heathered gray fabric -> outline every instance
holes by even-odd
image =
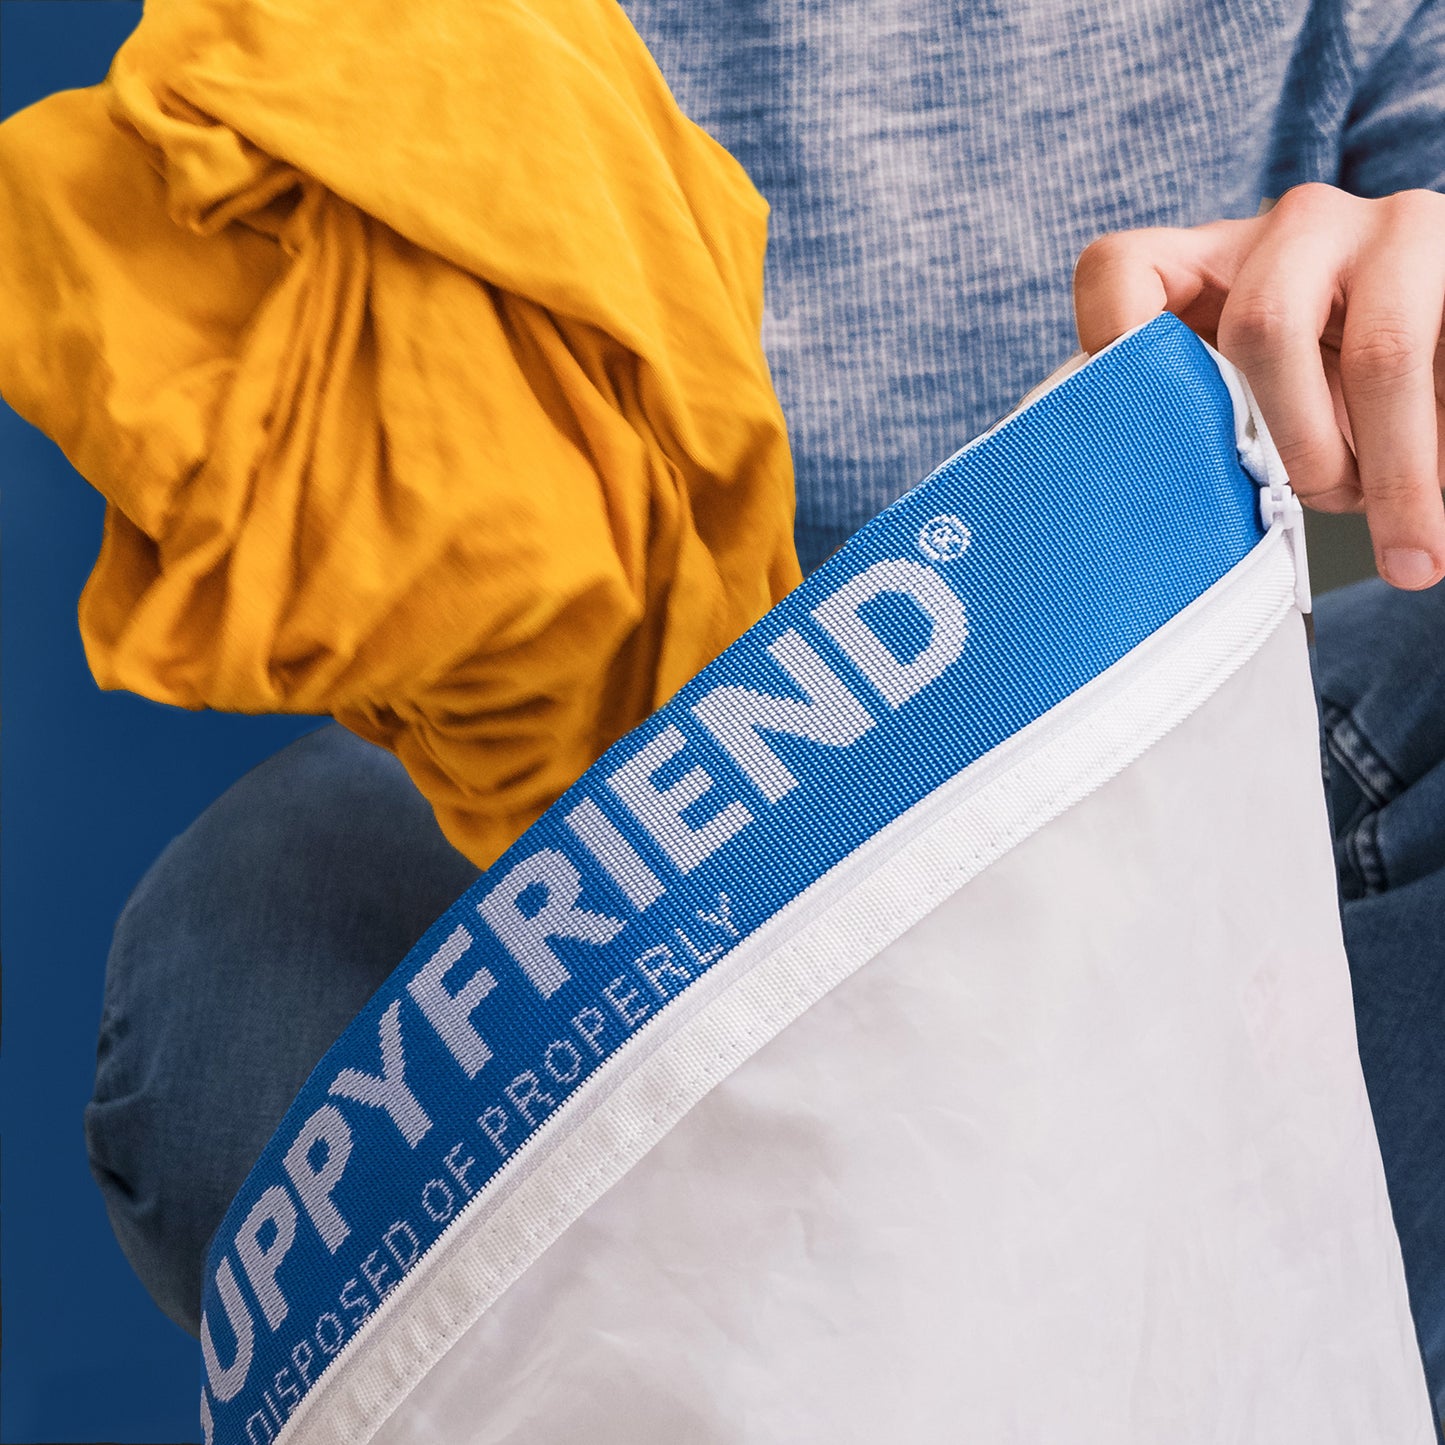
[[[684,110],[736,156],[772,205],[764,338],[795,451],[800,556],[809,569],[880,508],[989,423],[1076,349],[1071,307],[1072,264],[1087,241],[1108,230],[1255,215],[1262,199],[1303,180],[1326,180],[1372,196],[1415,185],[1445,190],[1445,0],[1108,0],[1017,0],[951,5],[935,0],[623,0]]]

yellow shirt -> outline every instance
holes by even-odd
[[[53,439],[109,501],[101,552],[79,603],[80,628],[96,682],[188,708],[327,713],[399,756],[456,847],[484,866],[609,743],[650,711],[796,583],[791,460],[759,337],[767,207],[735,160],[680,113],[644,46],[612,0],[152,0],[102,86],[54,95],[0,125],[0,393]]]

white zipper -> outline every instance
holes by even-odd
[[[1234,403],[1237,447],[1242,466],[1260,487],[1260,518],[1267,531],[1279,527],[1284,533],[1295,570],[1295,602],[1302,614],[1310,614],[1312,604],[1302,504],[1289,483],[1288,475],[1247,378],[1233,363],[1205,343],[1219,370]]]
[[[1267,530],[1272,530],[1277,526],[1283,531],[1295,570],[1295,602],[1303,614],[1311,613],[1312,603],[1305,535],[1303,507],[1292,488],[1286,483],[1261,486],[1260,495],[1261,519]]]

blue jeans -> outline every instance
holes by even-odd
[[[297,741],[242,778],[162,853],[130,898],[117,924],[109,961],[94,1096],[84,1119],[91,1161],[121,1247],[163,1311],[196,1334],[205,1248],[233,1195],[310,1070],[417,938],[478,874],[442,837],[426,804],[394,757],[330,724]],[[1422,1344],[1436,1401],[1445,1406],[1445,669],[1436,664],[1445,635],[1445,583],[1424,594],[1402,594],[1371,581],[1325,596],[1316,605],[1317,665],[1326,776],[1336,837],[1344,927],[1354,982],[1360,1045]]]
[[[1315,672],[1321,712],[1324,771],[1334,834],[1344,936],[1351,969],[1359,1047],[1405,1265],[1412,1309],[1438,1415],[1445,1419],[1445,652],[1445,582],[1421,594],[1401,594],[1373,580],[1323,596],[1317,603]]]

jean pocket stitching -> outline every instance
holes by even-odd
[[[1351,714],[1335,705],[1326,703],[1324,707],[1327,743],[1331,755],[1345,768],[1372,806],[1377,808],[1389,803],[1403,790],[1404,785],[1392,769],[1371,746]]]
[[[1377,810],[1367,815],[1354,831],[1354,854],[1357,868],[1366,896],[1384,893],[1389,887],[1379,838],[1380,815]]]

